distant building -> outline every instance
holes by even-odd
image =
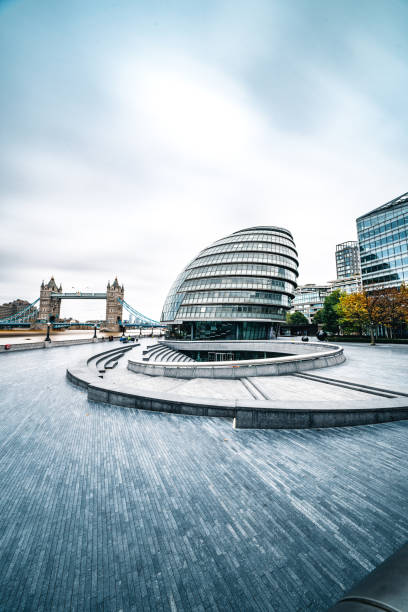
[[[303,313],[310,323],[313,323],[313,317],[316,312],[323,308],[325,297],[332,293],[333,291],[338,290],[343,293],[355,293],[361,290],[361,278],[359,274],[350,278],[344,279],[337,279],[326,284],[319,285],[313,284],[299,285],[295,291],[295,296],[292,302],[291,314],[296,311]]]
[[[358,241],[349,241],[336,245],[336,251],[335,255],[336,259],[336,267],[337,279],[346,279],[360,274],[359,250]]]
[[[357,227],[361,264],[362,284],[364,289],[369,290],[385,287],[398,287],[404,282],[408,282],[408,192],[358,218]]]
[[[342,278],[334,280],[329,282],[330,289],[330,293],[336,290],[340,290],[341,292],[349,294],[358,292],[362,290],[361,282],[361,278],[360,274],[347,278]]]
[[[301,312],[308,320],[311,324],[314,314],[318,311],[323,308],[325,298],[332,290],[329,284],[320,285],[310,284],[305,284],[307,285],[298,286],[295,292],[295,296],[292,302],[292,307],[291,312]]]
[[[31,304],[27,300],[16,299],[14,301],[0,305],[0,319],[7,318],[23,310]]]

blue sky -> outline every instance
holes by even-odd
[[[407,106],[408,74],[408,2],[359,1],[149,2],[99,0],[92,2],[0,1],[0,136],[0,199],[2,226],[0,303],[16,297],[35,299],[42,279],[52,275],[66,288],[101,290],[116,274],[125,285],[127,300],[144,313],[157,318],[170,285],[182,267],[210,242],[246,226],[277,224],[292,230],[300,254],[300,283],[329,281],[335,277],[334,244],[356,238],[355,218],[408,190]],[[103,315],[103,304],[66,302],[65,312],[84,316]]]

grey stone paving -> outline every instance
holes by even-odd
[[[67,383],[64,368],[102,347],[85,345],[53,350],[0,355],[0,611],[48,610],[157,610],[322,611],[408,539],[408,422],[339,429],[276,431],[233,431],[228,420],[142,412],[86,402],[86,394]]]
[[[392,345],[380,344],[373,346],[363,344],[337,343],[344,347],[347,359],[344,363],[337,366],[325,368],[312,373],[323,376],[385,388],[408,392],[408,345]]]
[[[197,379],[186,380],[183,385],[176,390],[176,393],[183,396],[200,397],[210,397],[213,399],[228,399],[235,398],[246,399],[253,399],[251,394],[239,379],[235,380],[231,380],[196,378]]]
[[[307,380],[290,375],[285,376],[264,376],[251,378],[262,391],[272,400],[306,400],[310,401],[351,400],[367,400],[369,396],[365,393],[358,391],[334,386],[312,380]],[[319,375],[322,370],[313,370],[312,374]]]
[[[311,375],[322,376],[400,391],[408,392],[408,345],[397,345],[393,346],[379,345],[372,347],[368,345],[353,345],[349,343],[344,345],[347,361],[342,364],[309,372]],[[142,347],[136,347],[120,362],[118,368],[105,374],[105,380],[114,384],[115,388],[137,392],[137,390],[164,391],[174,392],[183,396],[229,399],[247,399],[251,395],[239,380],[196,379],[186,380],[168,377],[155,377],[142,374],[137,374],[126,369],[128,358],[135,360],[141,359],[143,348],[148,344],[152,344],[152,339],[142,340]],[[317,381],[298,378],[292,375],[254,377],[256,384],[271,400],[297,400],[326,401],[359,400],[366,401],[370,396],[362,392],[321,383]]]

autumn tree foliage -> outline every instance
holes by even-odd
[[[371,344],[375,344],[375,330],[378,325],[383,325],[389,329],[392,336],[396,326],[403,322],[408,323],[408,287],[404,284],[399,288],[384,288],[369,292],[365,291],[351,294],[342,294],[337,308],[341,326],[354,326],[361,330],[368,328],[370,332]]]
[[[384,321],[383,323],[389,330],[392,338],[397,327],[402,323],[408,323],[408,286],[404,284],[399,288],[393,287],[382,290],[383,296]]]

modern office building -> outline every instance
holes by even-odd
[[[308,319],[309,323],[313,323],[313,317],[319,310],[323,308],[325,298],[331,291],[331,286],[327,284],[321,285],[311,284],[308,284],[297,287],[295,291],[295,296],[292,305],[292,312],[300,312]]]
[[[182,271],[171,288],[164,305],[161,320],[168,327],[168,336],[192,339],[266,339],[274,336],[277,326],[284,321],[297,285],[298,269],[298,257],[292,235],[287,229],[270,226],[243,229],[217,241],[202,251]]]
[[[326,284],[321,285],[311,284],[302,285],[297,287],[292,305],[291,312],[301,312],[308,319],[309,323],[313,323],[313,317],[319,310],[323,308],[325,297],[337,290],[343,293],[352,294],[361,291],[361,278],[359,274],[353,277],[345,279],[337,279]]]
[[[342,278],[334,280],[329,282],[330,289],[330,293],[338,289],[340,292],[349,294],[358,292],[362,290],[361,281],[361,275],[357,274],[348,278]]]
[[[357,227],[361,264],[362,284],[364,289],[369,290],[385,287],[399,287],[403,282],[408,283],[408,193],[406,193],[362,216],[357,219]]]
[[[346,279],[360,274],[359,250],[358,241],[349,241],[336,245],[336,251],[335,255],[336,259],[336,270],[338,279]]]

